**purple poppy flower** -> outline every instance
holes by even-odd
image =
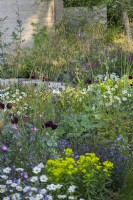
[[[13,124],[17,124],[18,122],[18,116],[14,116],[11,120],[12,125]]]
[[[52,130],[54,130],[59,126],[55,124],[54,124],[51,126]]]
[[[89,79],[85,82],[88,84],[92,84],[92,80]]]
[[[4,110],[5,106],[4,104],[0,102],[0,109]]]
[[[46,128],[51,127],[53,126],[53,122],[52,121],[48,121],[43,124],[43,128],[46,127]]]
[[[8,108],[6,109],[11,109],[13,105],[12,103],[7,103],[6,107]]]
[[[133,79],[133,76],[129,76],[128,79]]]
[[[133,62],[133,56],[129,56],[128,59],[128,60],[130,63]]]

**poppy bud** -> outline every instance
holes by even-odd
[[[44,77],[42,79],[43,83],[44,81],[48,81],[48,78]]]
[[[92,80],[89,79],[85,82],[88,84],[92,84]]]
[[[13,124],[17,124],[18,122],[18,118],[19,117],[15,116],[11,119],[11,123]]]
[[[129,76],[128,79],[133,79],[133,77],[131,76]]]
[[[11,109],[13,105],[11,104],[13,103],[9,103],[6,105],[7,109]]]
[[[51,126],[52,130],[55,130],[58,126],[55,124],[54,124]]]
[[[5,105],[4,104],[0,102],[0,109],[3,109],[4,111]]]

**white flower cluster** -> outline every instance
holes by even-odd
[[[13,104],[12,111],[17,113],[14,114],[17,114],[19,116],[24,112],[25,114],[25,110],[26,112],[28,108],[28,104],[23,101],[26,97],[27,99],[27,94],[24,92],[19,91],[21,90],[16,89],[15,92],[9,89],[11,88],[7,87],[6,89],[0,90],[0,98],[5,105],[8,103],[12,103]],[[5,112],[7,112],[7,108],[5,106],[4,111]]]
[[[105,82],[109,79],[114,80],[112,81],[116,82],[120,79],[118,75],[115,74],[117,73],[108,74],[106,71],[106,74],[102,75],[100,74],[95,77],[96,82],[97,81],[101,81]]]
[[[29,177],[25,179],[24,180],[24,176],[23,176],[25,172],[24,168],[13,168],[7,167],[1,170],[3,174],[0,175],[0,182],[2,183],[0,186],[0,194],[1,200],[21,200],[25,199],[34,200],[42,200],[46,199],[49,200],[60,199],[81,200],[85,200],[81,198],[77,199],[77,197],[73,195],[77,187],[78,186],[73,185],[69,186],[67,190],[66,189],[66,185],[65,187],[61,184],[57,184],[51,183],[47,184],[49,181],[48,177],[44,174],[43,175],[43,170],[45,167],[43,163],[39,163],[38,165],[32,168],[32,173],[37,175],[35,176]],[[18,178],[14,177],[13,179],[13,175],[17,174]],[[64,190],[64,194],[62,194],[63,188],[65,188]]]

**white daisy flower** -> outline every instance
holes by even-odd
[[[49,195],[47,196],[48,200],[53,200],[53,196],[51,195]]]
[[[52,184],[48,185],[47,186],[47,190],[54,191],[57,189],[56,185]]]
[[[16,168],[16,171],[20,171],[23,172],[25,170],[22,168]]]
[[[8,180],[7,179],[6,184],[12,184],[12,180]]]
[[[57,197],[60,199],[64,199],[68,197],[65,195],[58,195]]]
[[[22,191],[24,189],[20,186],[16,186],[16,190],[18,191]]]
[[[77,186],[73,185],[68,188],[68,192],[71,193],[75,192],[76,187]]]
[[[44,164],[43,163],[39,163],[37,166],[37,167],[42,168],[44,168]]]
[[[6,175],[2,175],[1,178],[6,180],[7,178],[8,180],[8,176]]]
[[[12,168],[6,167],[8,168],[4,168],[3,171],[3,172],[7,174],[10,173],[11,169]]]
[[[41,168],[37,166],[35,167],[34,167],[32,171],[33,171],[33,173],[37,174],[41,172]]]
[[[3,200],[10,200],[10,197],[4,197]]]
[[[6,188],[0,188],[0,193],[5,193],[6,192]]]
[[[122,94],[127,94],[127,91],[125,89],[123,92],[122,90]]]
[[[30,190],[32,188],[29,186],[25,186],[23,190],[24,193]]]
[[[35,197],[36,200],[41,200],[43,197],[43,195],[41,194],[37,194]]]
[[[73,196],[69,196],[68,199],[73,200],[76,198]]]
[[[43,194],[44,194],[48,191],[45,189],[41,189],[40,193]]]
[[[125,97],[122,98],[123,101],[127,101],[127,98]]]
[[[36,176],[32,176],[34,177],[31,177],[30,181],[33,182],[37,182],[38,181],[38,177]]]
[[[11,186],[12,187],[16,187],[18,185],[16,183],[12,183]]]
[[[40,181],[43,182],[47,182],[48,181],[48,177],[46,175],[42,175],[41,177],[40,175]]]
[[[59,189],[64,185],[58,184],[57,184],[56,187],[58,189]]]
[[[38,188],[33,187],[32,186],[31,191],[35,191],[36,193],[37,189]]]

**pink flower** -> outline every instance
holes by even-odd
[[[28,179],[28,174],[29,173],[25,172],[24,171],[23,176],[25,179]]]
[[[82,68],[86,69],[84,68],[86,68],[86,63],[83,63]]]
[[[95,67],[93,63],[90,63],[90,68],[94,68]]]
[[[31,131],[37,132],[38,130],[39,129],[35,127],[31,129],[33,130]]]
[[[8,151],[8,147],[5,145],[4,145],[1,147],[3,151]]]
[[[18,128],[17,124],[13,124],[12,127],[13,129],[17,130]]]

